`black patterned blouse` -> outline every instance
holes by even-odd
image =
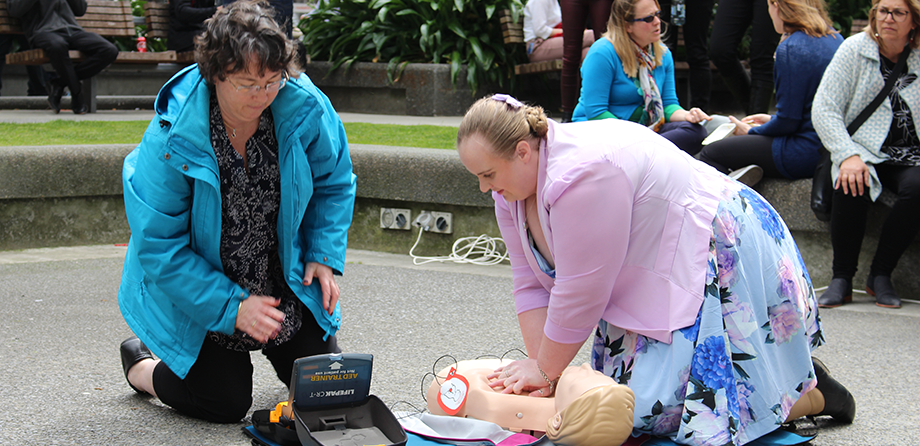
[[[254,294],[271,296],[282,299],[278,309],[286,314],[278,337],[264,345],[237,329],[233,335],[209,332],[210,339],[229,349],[239,351],[255,350],[282,344],[291,338],[301,326],[301,303],[285,281],[278,251],[277,223],[280,205],[280,174],[278,156],[278,144],[274,134],[273,118],[270,109],[264,110],[256,133],[246,142],[248,173],[243,159],[233,147],[228,137],[216,97],[212,93],[210,107],[211,142],[215,151],[219,172],[222,202],[220,255],[225,275]]]
[[[917,79],[917,74],[908,73],[904,70],[888,95],[892,108],[893,116],[891,126],[887,138],[880,149],[891,158],[884,163],[908,166],[915,166],[920,165],[920,143],[909,106],[900,96],[899,92]],[[880,68],[883,78],[887,82],[894,68],[896,63],[880,55],[882,63]]]

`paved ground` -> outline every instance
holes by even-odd
[[[249,423],[222,425],[190,420],[149,398],[138,396],[126,385],[120,366],[117,345],[131,334],[118,311],[117,296],[124,247],[98,246],[0,252],[0,403],[0,445],[90,444],[123,445],[131,444],[248,445],[239,428]],[[345,275],[341,280],[344,325],[339,337],[344,351],[370,353],[375,355],[375,370],[371,392],[399,410],[407,410],[408,404],[425,407],[420,391],[424,376],[442,354],[467,359],[522,347],[510,296],[510,267],[445,264],[414,266],[408,256],[349,250]],[[844,426],[819,418],[820,432],[813,445],[919,445],[920,412],[915,392],[920,386],[920,305],[909,301],[900,311],[877,308],[863,295],[854,304],[822,312],[828,343],[816,353],[855,394],[859,405],[855,424]],[[254,409],[266,409],[287,398],[286,388],[275,378],[268,362],[258,353],[252,355],[255,366]],[[584,348],[576,361],[581,362],[587,358]]]
[[[249,423],[219,425],[187,419],[151,399],[135,395],[125,383],[118,356],[118,344],[131,334],[118,311],[117,297],[124,247],[95,246],[6,252],[0,254],[0,445],[91,444],[155,444],[248,445],[239,428]],[[344,326],[338,337],[345,351],[375,354],[375,371],[371,392],[399,410],[409,410],[408,404],[424,408],[421,392],[425,376],[444,353],[463,360],[523,347],[510,298],[510,268],[446,264],[414,265],[408,256],[349,250],[346,274],[341,279]],[[858,401],[857,422],[846,427],[822,417],[815,445],[920,445],[920,404],[914,394],[920,386],[920,306],[914,299],[899,310],[878,309],[867,296],[858,294],[854,304],[821,312],[828,344],[817,351],[836,377],[853,391]],[[43,122],[54,119],[104,120],[151,119],[151,111],[105,111],[92,115],[53,114],[48,111],[1,110],[0,122]],[[266,409],[287,398],[287,392],[261,354],[254,354],[254,409]],[[460,118],[388,116],[341,113],[343,121],[458,126]],[[588,356],[584,348],[575,362],[584,362]],[[806,431],[810,423],[800,423]]]

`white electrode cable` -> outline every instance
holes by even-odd
[[[420,226],[418,238],[410,249],[409,254],[413,259],[413,264],[418,265],[434,262],[444,262],[465,263],[479,265],[496,265],[508,259],[507,248],[503,252],[499,251],[499,245],[504,246],[503,239],[488,236],[484,234],[477,237],[463,237],[456,240],[453,245],[451,254],[447,256],[417,256],[413,252],[420,240],[422,233],[426,231]]]

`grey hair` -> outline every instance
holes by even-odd
[[[205,31],[195,39],[195,56],[201,75],[209,82],[224,81],[229,74],[247,71],[250,63],[254,63],[259,75],[269,72],[288,72],[293,78],[300,71],[295,56],[296,51],[294,42],[286,36],[274,19],[271,8],[264,0],[241,0],[219,10],[205,22]]]

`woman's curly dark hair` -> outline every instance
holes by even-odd
[[[229,74],[246,71],[250,63],[254,63],[259,75],[263,74],[267,71],[283,71],[295,78],[299,70],[295,55],[296,51],[294,42],[287,37],[274,20],[271,7],[262,0],[247,0],[235,2],[219,11],[206,21],[204,32],[195,39],[195,57],[201,74],[208,82],[225,81]]]

